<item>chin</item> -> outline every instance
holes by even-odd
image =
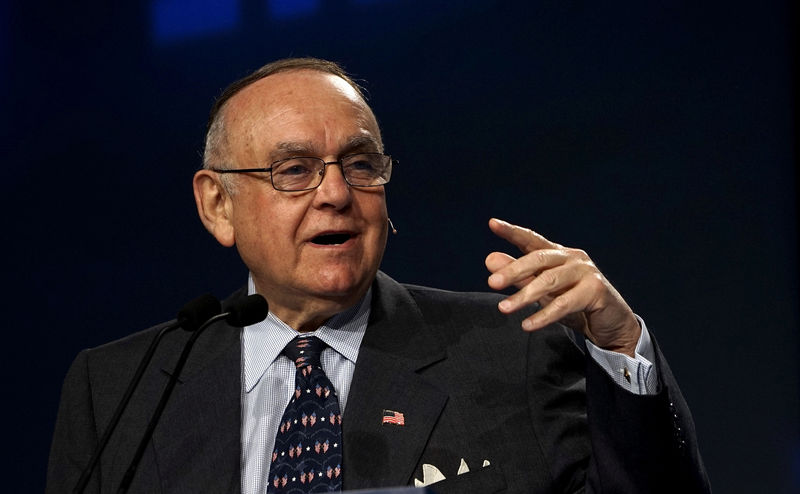
[[[344,299],[364,295],[360,292],[366,289],[364,285],[368,286],[374,276],[370,277],[368,273],[361,272],[350,269],[344,269],[338,267],[329,269],[324,268],[312,274],[311,284],[315,287],[315,291],[324,298]]]

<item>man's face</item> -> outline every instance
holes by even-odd
[[[234,193],[228,206],[235,243],[242,258],[251,271],[258,291],[266,296],[274,311],[282,306],[291,311],[303,311],[305,305],[332,305],[338,311],[356,302],[365,292],[374,277],[382,257],[387,235],[387,214],[384,187],[358,188],[348,186],[338,165],[328,165],[321,185],[314,190],[295,192],[276,191],[270,183],[268,174],[234,176]],[[254,83],[230,99],[225,109],[225,124],[233,166],[240,168],[267,167],[274,161],[293,156],[313,156],[332,162],[347,154],[381,151],[380,135],[374,116],[364,102],[347,82],[331,74],[308,70],[299,70],[275,74]]]

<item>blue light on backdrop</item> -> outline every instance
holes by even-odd
[[[287,19],[299,17],[306,15],[312,14],[319,9],[320,4],[320,0],[267,0],[267,9],[273,19]]]
[[[153,0],[151,4],[151,13],[152,35],[155,42],[160,44],[201,37],[236,30],[240,25],[242,6],[242,1],[238,0]],[[266,15],[272,20],[280,21],[310,16],[319,12],[322,0],[264,0]],[[363,6],[387,2],[387,0],[351,0],[352,5]]]
[[[169,42],[194,37],[220,33],[234,30],[240,22],[240,2],[233,0],[154,0],[151,5],[152,36],[157,43]]]

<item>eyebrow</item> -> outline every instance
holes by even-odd
[[[381,151],[381,144],[378,140],[371,136],[358,135],[360,136],[353,136],[348,139],[342,154],[347,154],[352,151],[368,149],[374,151]]]
[[[318,156],[317,147],[310,141],[284,141],[276,144],[275,148],[269,155],[269,160],[274,161],[282,159],[291,154],[295,155]],[[339,154],[340,156],[349,154],[360,151],[365,152],[381,152],[381,146],[380,142],[371,136],[358,135],[349,137],[346,141]]]

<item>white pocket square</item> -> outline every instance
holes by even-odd
[[[414,479],[414,483],[415,487],[424,487],[446,479],[446,478],[438,468],[430,464],[423,464],[422,468],[423,480]],[[462,458],[456,475],[460,475],[470,471],[466,461]],[[482,464],[482,468],[490,465],[489,459],[485,459]]]

